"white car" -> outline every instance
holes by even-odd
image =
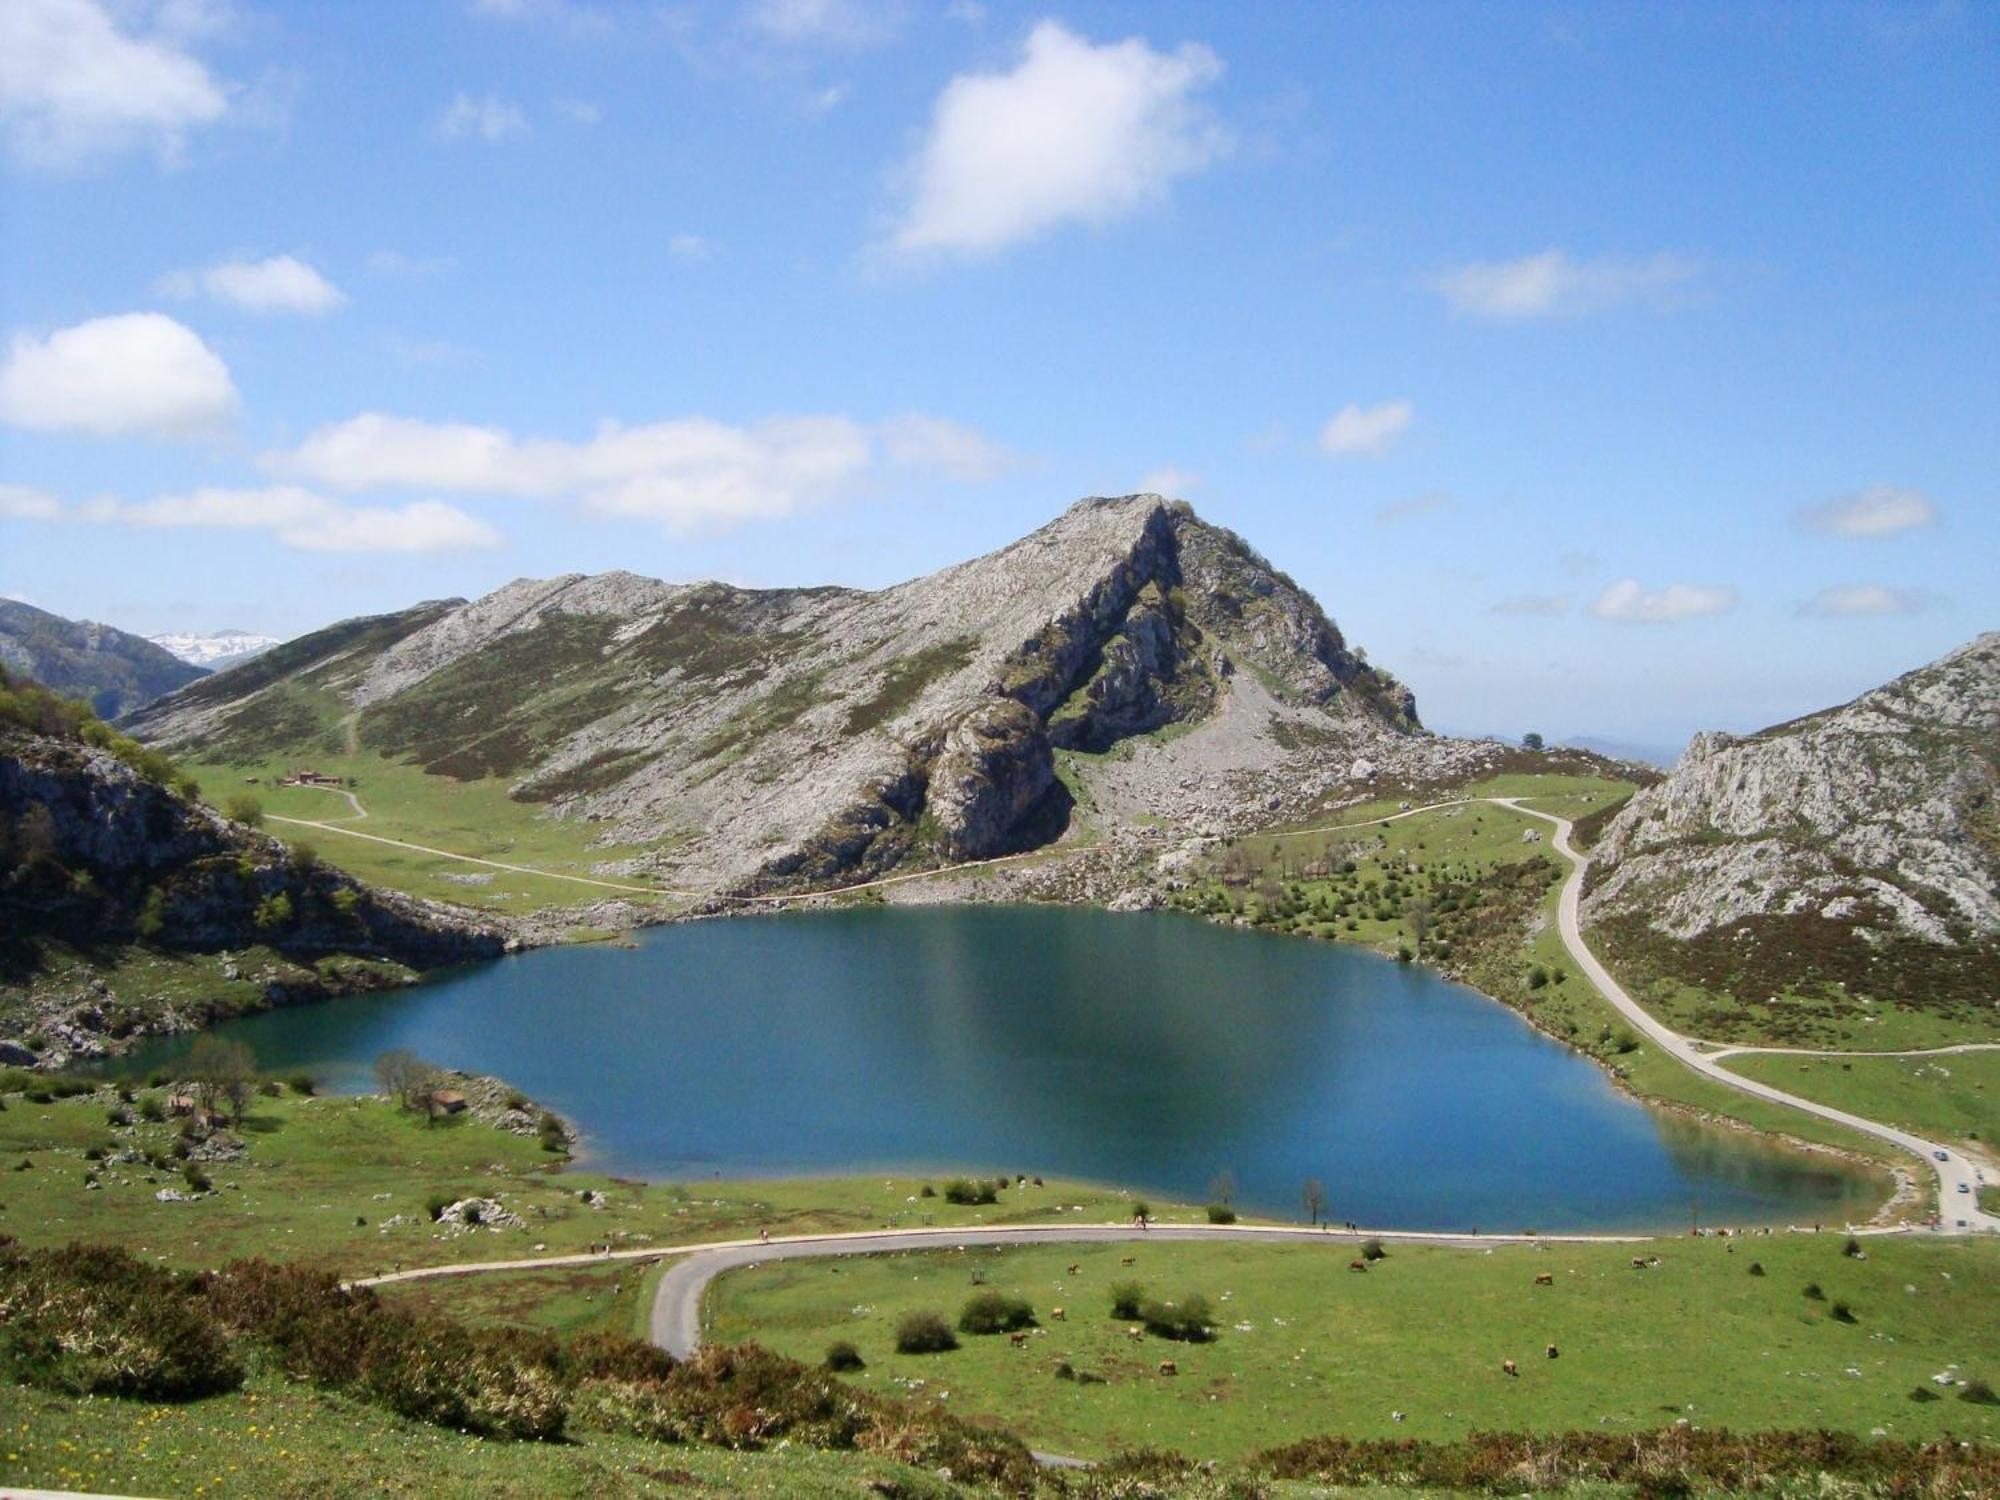
[[[1969,1184],[1961,1182],[1957,1186],[1957,1191],[1962,1194],[1969,1194],[1971,1189]]]
[[[1949,1153],[1941,1148],[1933,1152],[1935,1159],[1940,1162],[1944,1162],[1949,1160]]]

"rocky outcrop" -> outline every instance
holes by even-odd
[[[1583,910],[1587,922],[1642,918],[1656,933],[1682,940],[1772,919],[1830,924],[1878,941],[1891,938],[1944,946],[1989,941],[2000,935],[2000,635],[1989,633],[1938,661],[1837,708],[1741,738],[1715,732],[1696,736],[1669,777],[1637,795],[1603,832]]]
[[[739,891],[843,883],[918,861],[974,859],[1059,838],[1096,799],[1071,796],[1105,778],[1101,816],[1152,823],[1184,817],[1188,792],[1153,775],[1109,785],[1128,752],[1181,767],[1202,800],[1263,810],[1284,787],[1316,784],[1362,757],[1381,764],[1422,733],[1409,692],[1354,653],[1314,601],[1235,536],[1154,495],[1080,501],[1047,526],[994,553],[879,592],[828,588],[751,591],[718,584],[672,585],[624,574],[519,581],[471,604],[449,602],[339,627],[288,645],[144,712],[129,727],[178,753],[220,761],[349,744],[458,779],[504,778],[514,799],[548,816],[590,820],[611,840],[658,850],[617,868],[680,886]]]

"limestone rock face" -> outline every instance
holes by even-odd
[[[1009,851],[1028,822],[1030,813],[1056,784],[1052,746],[1039,718],[1026,706],[1012,699],[994,698],[974,708],[953,726],[931,771],[928,805],[938,826],[938,849],[948,860],[978,859]]]
[[[501,778],[512,798],[547,816],[591,821],[612,841],[653,849],[616,869],[678,886],[734,892],[842,884],[915,863],[976,858],[1055,840],[1086,816],[1106,825],[1221,827],[1268,816],[1272,797],[1322,798],[1358,755],[1384,765],[1428,745],[1408,690],[1350,649],[1316,602],[1239,538],[1154,495],[1082,500],[1047,525],[998,551],[877,592],[835,587],[765,590],[669,584],[621,573],[517,581],[479,600],[435,603],[310,635],[146,709],[126,727],[178,755],[228,760],[344,743],[460,780]]]
[[[1946,946],[2000,935],[2000,633],[1989,632],[1940,660],[1841,706],[1743,738],[1711,732],[1696,736],[1669,777],[1636,795],[1603,833],[1584,910],[1586,920],[1641,914],[1656,931],[1684,940],[1749,919],[1807,916]]]

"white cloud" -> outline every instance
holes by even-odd
[[[160,289],[164,294],[185,298],[200,294],[255,312],[283,311],[315,316],[333,310],[346,301],[344,294],[313,267],[287,254],[256,261],[231,260],[197,271],[175,271],[161,278]]]
[[[273,473],[349,492],[409,488],[524,498],[573,500],[595,513],[654,520],[676,530],[782,516],[832,498],[862,478],[882,454],[895,466],[927,470],[965,483],[990,478],[1013,459],[1009,451],[962,424],[911,413],[871,429],[842,416],[793,416],[738,427],[700,416],[629,427],[607,422],[587,441],[523,439],[497,427],[439,423],[368,413],[314,431],[295,450],[265,455],[264,463]]]
[[[574,123],[585,126],[593,126],[601,122],[603,115],[602,107],[593,101],[570,99],[559,99],[554,101],[555,110]]]
[[[438,121],[437,132],[445,140],[475,139],[487,144],[497,144],[528,133],[530,127],[525,115],[518,106],[490,94],[479,99],[460,91]]]
[[[1428,492],[1383,506],[1375,512],[1374,519],[1379,524],[1388,524],[1436,512],[1450,507],[1452,503],[1450,496],[1442,492]]]
[[[54,496],[33,487],[13,484],[0,484],[0,520],[55,520],[61,513],[61,506]]]
[[[678,260],[689,262],[698,262],[708,260],[713,256],[715,247],[711,241],[698,234],[683,232],[670,236],[666,245],[669,255]]]
[[[1799,607],[1798,613],[1805,616],[1824,617],[1884,616],[1920,613],[1931,605],[1932,597],[1923,590],[1894,588],[1874,583],[1827,586]]]
[[[1887,536],[1935,524],[1940,513],[1934,503],[1920,491],[1877,484],[1850,496],[1841,497],[1799,510],[1794,518],[1807,529],[1832,534],[1857,537]]]
[[[494,546],[501,538],[491,526],[457,508],[435,500],[422,500],[398,507],[350,506],[292,485],[260,489],[207,488],[132,504],[110,501],[94,502],[81,510],[83,519],[148,528],[212,528],[266,531],[287,547],[314,552],[431,553]]]
[[[40,167],[62,168],[136,145],[149,145],[169,162],[179,156],[188,130],[221,120],[228,107],[227,95],[200,61],[183,49],[178,28],[165,24],[152,36],[124,29],[111,9],[95,0],[7,0],[0,4],[0,119],[15,157]]]
[[[1459,313],[1503,321],[1579,316],[1637,300],[1663,306],[1700,274],[1701,266],[1688,259],[1665,252],[1638,259],[1607,257],[1579,262],[1558,248],[1510,261],[1468,263],[1436,277],[1432,284]]]
[[[16,333],[0,368],[0,421],[27,428],[79,431],[103,436],[133,434],[184,438],[217,431],[237,413],[238,397],[224,362],[192,331],[163,313],[134,313],[91,320],[43,337]]]
[[[1139,483],[1138,492],[1177,498],[1200,488],[1203,483],[1202,477],[1169,464],[1155,469],[1146,474]]]
[[[1539,594],[1530,593],[1513,596],[1496,602],[1488,607],[1489,614],[1551,617],[1567,614],[1572,602],[1572,596],[1565,594]]]
[[[1344,407],[1324,425],[1319,438],[1320,449],[1328,455],[1378,455],[1387,451],[1414,422],[1414,406],[1407,400],[1390,400],[1366,408],[1352,403]]]
[[[911,412],[881,424],[878,432],[889,461],[898,466],[931,472],[961,483],[982,483],[1000,476],[1019,464],[1019,455],[965,423]]]
[[[1602,619],[1646,623],[1666,623],[1727,613],[1735,607],[1737,596],[1732,588],[1676,582],[1656,590],[1646,591],[1635,578],[1625,578],[1609,584],[1590,606],[1590,613]]]
[[[821,45],[856,48],[875,45],[892,37],[902,25],[901,6],[882,0],[756,0],[746,16],[752,29],[771,41],[794,46]]]
[[[1139,37],[1096,47],[1053,20],[1035,25],[1019,64],[1009,73],[958,75],[939,94],[926,140],[911,166],[913,197],[891,243],[900,252],[990,253],[1071,222],[1105,223],[1162,201],[1174,179],[1208,165],[1227,146],[1224,133],[1194,95],[1218,78],[1223,65],[1209,48],[1189,42],[1170,54],[1156,51]]]
[[[368,254],[367,263],[369,270],[382,275],[421,276],[437,274],[454,268],[457,261],[452,257],[416,257],[392,250],[379,250]]]

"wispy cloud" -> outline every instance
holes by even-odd
[[[1496,615],[1553,617],[1568,614],[1575,597],[1566,593],[1552,594],[1524,593],[1515,595],[1495,602],[1488,607],[1488,612]]]
[[[1323,453],[1334,456],[1378,455],[1387,451],[1413,424],[1415,412],[1411,401],[1398,399],[1365,406],[1349,404],[1336,413],[1321,430],[1318,443]]]
[[[1142,477],[1138,488],[1139,492],[1179,498],[1201,488],[1203,481],[1200,476],[1169,464],[1154,469]]]
[[[342,292],[314,267],[290,255],[278,255],[259,261],[231,260],[202,269],[170,272],[159,280],[162,294],[184,299],[202,295],[254,312],[286,312],[318,316],[339,307],[347,300]]]
[[[1737,601],[1736,591],[1728,587],[1676,582],[1655,590],[1647,590],[1634,578],[1625,578],[1609,584],[1590,606],[1590,613],[1601,619],[1640,623],[1669,623],[1724,614],[1734,609]]]
[[[1917,614],[1929,609],[1936,600],[1927,590],[1891,587],[1874,583],[1856,583],[1830,586],[1822,589],[1811,599],[1798,606],[1797,613],[1807,617],[1864,617]]]
[[[1634,303],[1664,307],[1685,296],[1702,269],[1697,261],[1665,252],[1635,259],[1608,257],[1579,261],[1557,248],[1513,260],[1464,264],[1434,277],[1430,284],[1461,314],[1502,322],[1580,316]]]
[[[890,248],[907,255],[992,253],[1073,223],[1105,224],[1163,201],[1174,180],[1208,166],[1226,147],[1228,137],[1198,96],[1221,75],[1222,63],[1206,46],[1189,42],[1170,52],[1157,51],[1141,38],[1097,45],[1050,19],[1036,24],[1011,72],[958,75],[940,93],[924,142],[907,170],[912,185],[907,206],[893,234]]]
[[[260,532],[295,550],[326,553],[442,553],[496,546],[502,538],[492,526],[452,505],[431,499],[395,506],[358,505],[332,499],[300,487],[282,485],[263,488],[206,487],[135,503],[104,495],[67,508],[35,491],[36,503],[19,518],[145,529],[207,529]],[[0,517],[5,515],[6,494],[0,489]]]
[[[1795,520],[1807,530],[1850,537],[1884,537],[1936,524],[1940,511],[1928,496],[1917,490],[1877,484],[1856,493],[1805,507],[1795,513]]]
[[[491,94],[476,98],[464,92],[459,92],[437,122],[437,132],[440,138],[449,141],[474,140],[491,145],[529,134],[530,127],[526,116],[518,106]]]
[[[715,247],[712,241],[699,234],[683,232],[670,236],[667,243],[668,254],[675,259],[685,262],[701,262],[712,258],[715,253]]]
[[[1435,491],[1421,494],[1380,507],[1373,515],[1377,524],[1389,524],[1448,509],[1453,503],[1449,494]]]

